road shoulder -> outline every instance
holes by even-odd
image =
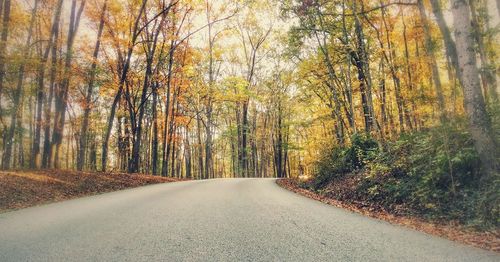
[[[352,203],[348,203],[331,198],[325,196],[304,188],[300,187],[296,180],[292,179],[279,179],[275,181],[279,186],[288,190],[309,198],[314,199],[333,206],[349,210],[350,211],[374,218],[386,221],[390,223],[406,227],[429,234],[445,238],[454,241],[492,251],[500,253],[500,230],[494,231],[481,232],[455,225],[449,224],[442,224],[426,221],[420,218],[396,215],[380,210],[376,210],[368,206],[358,205]]]

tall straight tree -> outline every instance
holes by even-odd
[[[423,0],[418,0],[417,2],[422,25],[424,31],[425,43],[425,48],[426,54],[431,66],[433,83],[435,88],[438,100],[438,106],[442,121],[445,121],[446,115],[446,107],[445,102],[441,80],[436,60],[436,58],[432,41],[432,37],[430,32],[429,23],[423,2]],[[455,51],[449,51],[452,52],[457,52]]]
[[[481,163],[485,172],[489,175],[494,175],[497,171],[497,150],[496,143],[492,135],[491,125],[489,116],[486,110],[485,102],[481,91],[480,74],[477,66],[474,42],[474,33],[471,24],[471,12],[468,4],[466,0],[451,0],[452,7],[453,23],[455,30],[455,35],[458,59],[459,69],[463,77],[464,108],[465,108],[469,124],[469,129],[474,141],[474,145],[481,159]]]
[[[484,39],[485,32],[484,27],[487,27],[487,21],[481,21],[481,16],[478,5],[481,1],[473,0],[469,0],[469,5],[470,5],[474,34],[481,63],[481,79],[484,92],[487,99],[492,102],[498,102],[498,96],[496,74],[496,70],[495,65],[491,63],[487,53],[486,46]],[[483,10],[487,7],[482,7]]]
[[[64,133],[67,105],[68,107],[68,96],[72,72],[73,49],[76,36],[80,22],[81,16],[85,6],[86,0],[81,0],[79,8],[77,4],[77,0],[72,0],[71,10],[66,47],[66,52],[64,66],[63,78],[56,93],[54,124],[52,136],[51,150],[54,151],[49,155],[54,158],[50,160],[54,167],[59,168],[59,155]]]
[[[0,120],[2,117],[2,110],[1,105],[2,93],[4,88],[5,68],[6,57],[7,43],[9,32],[9,28],[11,8],[11,0],[3,0],[2,10],[3,11],[2,16],[2,28],[0,38]]]
[[[34,27],[35,23],[39,0],[35,0],[34,6],[32,10],[26,43],[24,48],[24,52],[28,57],[22,61],[19,68],[17,84],[16,90],[14,91],[13,98],[13,108],[11,114],[10,128],[7,133],[5,149],[3,157],[3,169],[9,169],[11,160],[12,153],[12,149],[14,142],[14,137],[18,120],[19,111],[22,105],[20,101],[22,94],[23,86],[23,82],[25,77],[26,61],[29,58],[31,41]],[[22,141],[19,142],[22,143]]]
[[[49,141],[47,132],[50,132],[50,128],[49,124],[44,124],[42,118],[44,109],[43,107],[47,99],[46,93],[53,93],[45,91],[45,70],[51,49],[55,54],[55,49],[59,28],[59,22],[62,8],[63,0],[59,0],[54,11],[54,15],[49,35],[49,40],[45,49],[41,55],[36,71],[37,71],[36,104],[35,132],[33,141],[31,158],[30,163],[30,167],[33,168],[41,166],[46,167],[45,157],[47,156]],[[47,143],[44,142],[44,153],[42,159],[40,152],[41,132],[43,128],[45,131],[45,139]],[[50,117],[50,106],[45,105],[45,117],[47,122],[47,106],[48,108],[48,114]]]
[[[107,0],[103,4],[102,11],[99,22],[97,37],[93,54],[92,61],[86,95],[83,104],[84,112],[80,135],[79,145],[77,159],[77,170],[82,170],[85,165],[85,157],[87,145],[90,113],[92,108],[93,98],[92,96],[97,72],[97,62],[101,43],[101,39],[104,27],[105,19],[105,15],[107,7]]]
[[[447,25],[444,15],[442,11],[440,0],[430,0],[431,2],[433,13],[436,19],[437,24],[440,30],[445,46],[446,55],[450,61],[451,65],[455,72],[456,76],[461,84],[463,86],[463,82],[458,63],[458,58],[455,41],[452,38],[450,30]]]

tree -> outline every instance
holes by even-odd
[[[441,80],[436,60],[435,55],[428,19],[426,14],[424,5],[422,0],[418,0],[418,7],[420,15],[421,21],[423,27],[425,39],[425,49],[428,60],[429,59],[432,72],[432,77],[438,100],[438,106],[441,116],[441,121],[445,121],[447,116],[446,112],[446,108],[444,96],[442,88]],[[447,28],[443,29],[446,33]]]
[[[459,68],[463,81],[464,105],[469,123],[469,129],[474,141],[475,147],[481,159],[481,163],[487,175],[494,175],[497,171],[497,151],[496,143],[492,136],[490,119],[486,110],[485,102],[481,92],[480,75],[477,67],[475,50],[474,45],[474,33],[471,24],[470,8],[465,0],[453,0],[452,5],[453,25],[454,23],[457,52]]]
[[[6,136],[6,142],[5,149],[2,162],[3,166],[3,169],[9,169],[11,160],[13,144],[14,144],[14,137],[16,129],[16,125],[18,121],[19,113],[21,106],[20,100],[22,95],[24,77],[26,65],[26,61],[22,61],[20,67],[19,65],[19,70],[16,90],[14,91],[13,100],[13,107],[11,114],[10,128],[9,129]],[[39,1],[35,0],[34,6],[31,15],[27,38],[26,43],[24,49],[24,54],[30,54],[30,48],[36,17]],[[3,4],[7,5],[4,7],[10,9],[10,1],[8,0]],[[5,73],[0,72],[0,87],[3,80],[1,75]],[[5,13],[4,16],[5,19]]]
[[[83,170],[85,163],[85,156],[87,147],[88,139],[88,134],[90,113],[92,109],[93,105],[93,92],[97,71],[97,61],[100,49],[101,44],[101,40],[104,29],[105,17],[107,6],[107,0],[105,0],[103,5],[99,22],[97,37],[93,54],[92,59],[92,63],[90,69],[90,73],[86,95],[83,104],[84,111],[83,120],[81,128],[79,145],[79,149],[77,157],[77,170]]]
[[[5,68],[6,52],[7,46],[7,42],[9,34],[10,21],[11,1],[9,0],[3,0],[2,3],[2,27],[0,39],[0,102],[2,98],[2,93],[4,88]],[[0,104],[0,120],[2,116],[2,110]]]

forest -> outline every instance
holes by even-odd
[[[353,191],[364,192],[360,198],[378,199],[388,205],[405,203],[427,212],[450,216],[467,202],[475,215],[498,225],[499,183],[498,140],[500,136],[498,66],[500,1],[474,0],[238,0],[0,0],[0,142],[1,170],[61,169],[94,172],[125,172],[167,177],[198,179],[239,177],[293,177],[308,181],[317,190],[347,174],[360,174],[364,182]],[[482,203],[479,211],[474,203]]]

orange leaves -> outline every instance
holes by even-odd
[[[136,174],[108,173],[92,173],[71,171],[53,170],[26,172],[22,171],[8,172],[0,172],[0,207],[0,212],[15,209],[28,207],[45,203],[100,193],[113,191],[150,184],[172,182],[179,181],[179,179]]]

